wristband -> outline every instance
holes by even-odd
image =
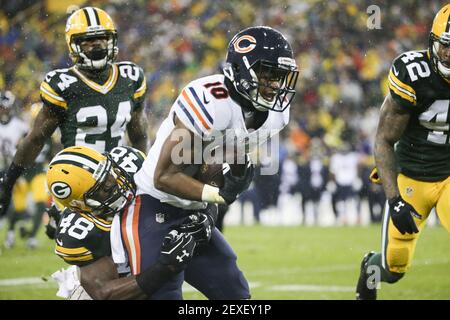
[[[222,196],[220,196],[219,192],[219,188],[206,184],[205,184],[203,188],[202,195],[202,200],[203,202],[214,203],[224,204],[226,203]]]

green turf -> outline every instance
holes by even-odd
[[[310,227],[265,227],[261,226],[245,227],[230,226],[226,228],[225,235],[237,253],[239,266],[251,284],[252,299],[353,299],[361,259],[365,252],[373,249],[378,250],[380,239],[380,226],[362,227],[322,228]],[[382,284],[382,289],[379,294],[379,299],[450,299],[450,235],[441,227],[425,229],[417,247],[416,253],[411,270],[400,282],[394,285]],[[37,250],[32,251],[25,249],[25,243],[20,239],[13,250],[2,249],[0,256],[0,284],[3,279],[22,278],[49,277],[51,273],[64,266],[62,260],[53,254],[53,243],[41,234],[41,247]],[[8,286],[0,285],[0,299],[55,299],[56,285],[51,281],[35,284]],[[203,295],[188,289],[183,296],[187,299],[204,299]],[[1,230],[0,237],[3,242],[5,230]]]

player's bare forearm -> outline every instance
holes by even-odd
[[[156,188],[162,191],[179,197],[185,199],[197,201],[201,201],[204,184],[194,179],[183,172],[186,165],[182,164],[174,164],[172,157],[178,156],[173,154],[174,147],[178,145],[179,141],[170,141],[171,138],[167,139],[162,148],[158,162],[155,170],[154,183]]]
[[[144,112],[142,111],[143,107],[139,107],[138,110],[133,113],[129,123],[127,126],[127,130],[128,136],[132,146],[133,147],[147,154],[147,145],[148,141],[147,136],[147,131],[148,123]]]
[[[137,283],[134,276],[129,276],[131,277],[126,277],[108,281],[99,288],[100,292],[100,296],[96,297],[99,300],[127,300],[146,299],[147,297],[145,293],[141,289]]]
[[[399,195],[399,192],[397,184],[397,163],[394,150],[394,145],[401,137],[409,121],[410,115],[405,111],[388,95],[383,103],[375,141],[375,147],[374,152],[376,164],[383,186],[387,198],[391,199]]]
[[[160,190],[185,199],[197,201],[201,201],[204,184],[197,180],[187,175],[183,171],[186,167],[194,162],[194,152],[196,152],[194,147],[196,138],[179,120],[175,128],[163,144],[155,171],[154,178],[155,187]],[[201,150],[196,151],[201,153]]]
[[[141,299],[146,298],[146,296],[137,284],[134,276],[130,277],[119,278],[116,267],[111,257],[103,257],[88,265],[80,268],[80,283],[86,291],[94,300],[123,299]]]
[[[175,173],[167,173],[160,176],[158,180],[156,187],[160,190],[184,199],[196,201],[202,201],[202,195],[204,184],[193,178],[181,172],[177,172]]]
[[[19,145],[13,160],[14,163],[23,167],[28,167],[32,165],[39,154],[48,138],[50,137],[59,125],[60,119],[46,108],[44,106],[37,116],[35,121],[31,130]]]

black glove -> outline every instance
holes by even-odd
[[[45,225],[45,232],[47,236],[51,239],[55,239],[57,228],[58,227],[62,212],[61,212],[55,204],[50,205],[52,206],[46,208],[45,211],[48,214],[49,218],[47,225]]]
[[[164,239],[161,250],[161,254],[158,261],[162,264],[168,266],[172,271],[177,273],[182,271],[192,259],[196,243],[191,235],[182,233],[178,233],[176,230],[172,230]]]
[[[239,177],[233,176],[230,167],[228,163],[224,163],[223,166],[224,183],[223,187],[219,189],[219,194],[225,201],[229,205],[234,202],[239,195],[248,188],[253,178],[254,174],[254,166],[249,160],[246,155],[246,168],[243,176]]]
[[[422,219],[422,217],[410,204],[403,200],[400,195],[395,198],[389,200],[389,212],[393,222],[395,226],[402,234],[409,233],[409,234],[418,233],[419,231],[414,221],[413,217],[420,219]]]
[[[175,229],[181,233],[192,235],[194,239],[197,243],[206,243],[210,240],[214,226],[214,221],[212,217],[204,213],[199,212],[194,214],[190,215]]]
[[[12,193],[12,185],[11,187],[7,181],[7,177],[5,172],[0,178],[0,218],[6,215],[8,209],[10,204]]]

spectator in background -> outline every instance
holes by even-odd
[[[352,151],[350,144],[345,142],[330,159],[330,169],[331,179],[336,185],[335,193],[336,209],[336,225],[347,225],[351,223],[350,218],[351,213],[356,213],[356,208],[354,184],[358,177],[358,172],[359,156],[356,152]]]

